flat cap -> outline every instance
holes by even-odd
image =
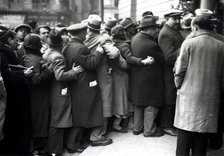
[[[175,9],[173,9],[169,10],[166,14],[165,12],[164,17],[170,17],[181,16],[183,12],[183,11]]]
[[[85,29],[87,28],[87,23],[76,23],[78,24],[73,24],[66,28],[66,29],[68,32],[71,31],[75,31]]]
[[[32,29],[31,26],[30,26],[27,24],[20,24],[18,25],[14,28],[15,33],[16,31],[17,33],[20,28],[26,28],[30,33]]]

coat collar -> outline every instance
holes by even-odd
[[[171,28],[171,27],[166,24],[165,23],[164,27],[166,30],[170,32],[170,33],[181,41],[183,41],[184,40],[182,36],[178,30],[175,30]]]

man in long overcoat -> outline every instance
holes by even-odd
[[[155,121],[159,110],[159,106],[163,106],[163,70],[164,60],[162,52],[154,38],[158,32],[158,25],[156,24],[156,20],[154,16],[145,16],[142,20],[140,27],[141,31],[137,35],[133,37],[131,44],[132,52],[134,56],[142,58],[146,58],[150,56],[154,58],[154,62],[150,65],[146,66],[131,66],[131,94],[132,101],[135,105],[134,112],[134,134],[138,134],[143,131],[145,137],[156,136],[162,136],[163,132],[158,128]]]
[[[103,114],[101,96],[100,90],[97,77],[96,68],[102,60],[103,54],[103,48],[98,48],[92,53],[90,53],[90,50],[85,46],[83,42],[85,38],[87,25],[86,23],[78,23],[80,24],[75,24],[68,27],[67,30],[71,36],[71,40],[64,49],[63,53],[66,59],[69,70],[74,66],[80,65],[84,68],[84,72],[79,74],[76,81],[70,83],[69,88],[71,93],[72,111],[73,121],[74,127],[73,131],[70,136],[78,147],[79,143],[79,142],[83,133],[84,128],[92,128],[91,137],[94,129],[103,126]],[[109,139],[101,138],[101,136],[94,135],[96,138],[90,138],[91,142],[91,145],[95,146],[106,145],[113,142]],[[70,147],[71,151],[77,151],[77,147]]]
[[[221,101],[221,94],[224,88],[224,80],[223,76],[224,70],[224,47],[223,42],[214,38],[212,34],[208,31],[213,30],[211,18],[207,16],[199,16],[192,20],[192,30],[194,34],[193,38],[185,40],[182,46],[181,45],[180,55],[177,60],[175,75],[175,84],[178,89],[174,126],[180,130],[178,132],[176,156],[190,155],[190,149],[192,149],[192,155],[196,155],[205,156],[208,142],[208,133],[217,133],[219,109]]]
[[[165,105],[161,108],[160,115],[160,125],[164,132],[170,135],[178,135],[173,127],[174,116],[175,112],[176,94],[176,88],[174,82],[173,69],[176,61],[177,55],[178,57],[180,47],[183,41],[184,40],[179,31],[180,27],[180,18],[181,12],[177,12],[177,10],[171,11],[167,14],[165,14],[166,22],[166,23],[161,30],[159,34],[158,42],[161,49],[165,58],[164,72],[165,94]]]

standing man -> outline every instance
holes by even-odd
[[[131,18],[126,18],[124,19],[119,23],[124,27],[125,31],[126,37],[129,43],[131,42],[132,37],[136,35],[137,31],[136,25]]]
[[[85,128],[91,128],[91,135],[90,140],[92,146],[104,146],[112,143],[112,139],[107,139],[101,136],[100,133],[95,133],[95,131],[102,127],[103,123],[103,114],[102,107],[101,94],[99,86],[97,76],[96,67],[101,63],[103,56],[104,50],[98,46],[95,50],[90,52],[90,50],[83,44],[84,39],[85,41],[87,24],[85,23],[78,23],[80,24],[75,24],[68,27],[67,30],[71,38],[71,39],[65,48],[64,47],[63,53],[67,62],[69,70],[74,66],[81,65],[84,69],[84,71],[78,75],[77,80],[69,83],[69,88],[71,93],[72,113],[74,127],[72,128],[68,137],[69,140],[67,148],[68,148],[69,152],[82,152],[83,148],[81,147],[80,142],[82,136]]]
[[[169,12],[169,13],[164,15],[166,19],[166,23],[161,30],[159,34],[159,40],[158,38],[159,45],[162,51],[165,58],[164,74],[165,88],[165,105],[161,108],[160,117],[160,125],[164,132],[170,135],[175,136],[177,135],[176,131],[173,127],[174,116],[175,112],[176,94],[176,88],[174,82],[173,70],[176,59],[179,54],[179,50],[182,43],[184,39],[183,38],[179,31],[180,29],[180,17],[182,12],[181,12],[177,10],[174,10]]]
[[[98,77],[97,78],[99,85],[101,93],[101,96],[103,108],[103,112],[104,122],[103,126],[99,127],[93,131],[96,133],[91,133],[95,135],[91,135],[91,139],[95,139],[104,138],[107,129],[108,119],[110,117],[112,117],[113,113],[113,83],[112,70],[113,70],[109,63],[109,59],[114,58],[114,57],[119,55],[119,50],[111,44],[111,38],[109,35],[105,34],[100,34],[101,26],[101,18],[97,15],[90,15],[88,19],[87,32],[86,40],[84,42],[85,45],[89,48],[91,53],[94,53],[99,44],[103,45],[107,44],[107,47],[104,47],[104,51],[105,50],[113,48],[113,52],[112,54],[106,53],[108,54],[103,54],[102,59],[102,60],[97,67],[97,73]]]
[[[217,133],[218,118],[222,92],[224,88],[224,48],[223,42],[214,38],[210,32],[213,30],[211,18],[208,16],[201,15],[192,20],[191,27],[195,37],[185,40],[181,47],[180,56],[179,56],[176,64],[175,79],[175,84],[178,89],[174,126],[179,129],[178,133],[176,155],[179,156],[186,156],[190,155],[190,150],[192,150],[192,155],[206,156],[207,145],[208,141],[208,133]]]
[[[139,27],[140,31],[137,35],[132,38],[131,46],[133,55],[137,57],[143,58],[147,58],[149,56],[153,57],[154,61],[150,65],[146,66],[131,66],[131,93],[132,101],[135,107],[134,110],[134,125],[133,134],[137,135],[143,132],[145,137],[158,137],[164,135],[164,134],[157,126],[155,121],[158,113],[159,107],[163,105],[163,70],[164,60],[162,52],[154,38],[158,33],[159,29],[154,16],[148,15],[149,16],[144,16]]]

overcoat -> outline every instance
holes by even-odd
[[[109,59],[107,55],[105,54],[104,53],[102,60],[98,66],[97,67],[97,73],[99,85],[101,93],[103,109],[103,113],[104,117],[111,117],[113,114],[113,80],[111,72],[112,69],[109,63]],[[98,45],[103,43],[107,38],[111,40],[109,36],[110,35],[105,34],[91,33],[86,35],[88,36],[84,42],[84,43],[90,50],[91,53],[94,53]]]
[[[4,136],[3,131],[3,129],[5,118],[6,102],[6,94],[7,96],[6,91],[4,84],[3,78],[2,78],[0,74],[0,141],[2,140]]]
[[[44,53],[43,57],[51,67],[54,75],[54,77],[51,84],[50,95],[50,127],[61,128],[71,127],[74,124],[72,124],[71,103],[71,96],[68,87],[68,83],[69,81],[73,81],[77,79],[77,74],[72,69],[67,71],[67,67],[65,59],[63,55],[60,51],[53,49],[49,49]]]
[[[126,42],[122,40],[116,39],[114,39],[115,46],[120,50],[120,57],[115,59],[111,59],[110,62],[112,69],[113,83],[113,87],[114,103],[113,112],[115,115],[119,115],[124,116],[122,115],[127,115],[131,112],[133,112],[133,107],[130,103],[128,98],[129,92],[129,81],[128,64],[126,60],[123,58],[128,54],[126,53],[131,53],[130,45]]]
[[[135,35],[132,39],[131,44],[132,52],[134,56],[144,59],[148,56],[154,57],[155,61],[153,64],[145,66],[132,66],[131,69],[131,96],[132,100],[135,105],[146,106],[162,106],[163,104],[164,91],[163,74],[164,58],[160,48],[156,42],[155,42],[151,36],[143,32],[139,32],[139,33]]]
[[[174,76],[173,71],[174,65],[179,54],[179,49],[184,39],[183,38],[179,32],[171,28],[166,24],[165,24],[161,30],[159,34],[158,42],[161,49],[163,53],[165,60],[164,69],[164,73],[165,93],[165,105],[174,105],[176,101],[176,90],[177,92],[174,82]]]
[[[89,49],[83,44],[82,40],[75,36],[67,45],[63,50],[63,53],[67,62],[68,68],[71,69],[73,65],[77,66],[80,65],[84,68],[84,72],[77,74],[77,80],[69,83],[69,87],[71,95],[72,108],[72,112],[73,122],[74,126],[79,127],[90,128],[102,125],[103,123],[103,119],[102,104],[99,86],[98,84],[97,77],[96,68],[102,59],[102,54],[98,52],[90,54]]]
[[[14,153],[27,152],[29,151],[30,135],[30,111],[29,94],[27,86],[27,79],[24,74],[23,69],[18,68],[14,69],[10,68],[9,65],[20,65],[20,60],[16,56],[15,52],[8,46],[6,44],[0,43],[0,47],[1,69],[1,74],[3,78],[7,94],[6,101],[5,120],[3,129],[4,133],[4,138],[0,144],[0,153],[2,152],[10,154]]]
[[[31,118],[32,132],[32,136],[35,137],[47,137],[49,128],[49,109],[50,103],[49,99],[50,87],[51,78],[52,78],[50,71],[46,68],[43,69],[42,65],[43,59],[39,52],[37,52],[26,50],[26,53],[23,58],[24,66],[29,67],[33,66],[33,74],[30,78],[29,85],[28,85],[30,96]]]
[[[204,32],[190,39],[185,40],[181,47],[180,56],[179,56],[176,64],[175,79],[175,83],[178,89],[177,96],[176,109],[174,125],[176,127],[188,131],[205,133],[209,132],[213,133],[217,131],[218,115],[221,96],[221,87],[223,90],[223,86],[224,60],[224,46],[222,42],[212,37],[210,33]]]

